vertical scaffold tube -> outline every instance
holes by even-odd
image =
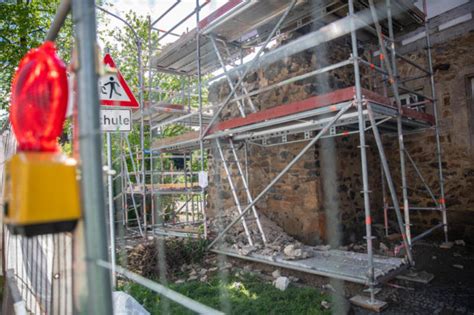
[[[355,99],[358,112],[360,146],[363,187],[363,193],[365,217],[366,235],[368,262],[369,292],[370,290],[370,301],[374,303],[374,288],[375,280],[374,276],[373,253],[371,215],[368,176],[366,151],[365,132],[365,121],[363,113],[360,74],[358,59],[357,37],[353,22],[354,12],[354,5],[353,0],[349,0],[349,13],[351,17],[351,34],[352,50],[354,65],[355,89],[356,94]]]
[[[145,138],[144,131],[144,114],[145,116],[144,109],[144,79],[143,81],[144,72],[142,58],[142,44],[141,40],[137,37],[137,59],[139,67],[139,87],[140,91],[139,95],[140,101],[140,146],[142,161],[141,165],[142,181],[142,202],[143,224],[143,230],[144,236],[146,239],[147,231],[147,216],[146,193],[146,170],[145,163],[146,165],[144,138]]]
[[[441,207],[442,213],[442,219],[444,232],[445,242],[449,242],[448,236],[447,213],[445,202],[444,180],[442,160],[442,153],[440,139],[439,120],[437,99],[436,94],[434,77],[433,68],[433,64],[431,52],[431,42],[429,32],[429,24],[428,22],[426,0],[423,1],[425,17],[425,27],[427,48],[428,62],[429,66],[430,78],[431,91],[433,102],[433,110],[435,121],[436,154],[438,167],[438,173],[440,189],[440,198],[439,203]]]
[[[398,112],[397,121],[397,130],[399,145],[400,169],[402,184],[403,205],[405,224],[405,231],[408,243],[411,247],[411,235],[410,212],[408,198],[408,191],[406,173],[405,153],[403,129],[402,118],[402,109],[397,88],[397,93],[393,92],[397,101]],[[391,0],[386,0],[388,25],[391,50],[391,58],[393,73],[393,77],[388,79],[394,81],[398,80],[398,72],[396,60],[396,51],[391,8]]]
[[[199,22],[200,20],[200,9],[199,0],[196,0],[196,30],[197,28],[196,37],[196,41],[197,45],[196,49],[197,67],[197,78],[198,82],[197,86],[198,90],[198,115],[199,119],[200,141],[200,168],[201,172],[205,172],[204,155],[203,129],[202,104],[202,91],[201,68],[201,61],[200,38]],[[200,201],[203,218],[204,236],[207,239],[207,219],[205,205],[205,188],[201,188]]]

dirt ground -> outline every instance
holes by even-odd
[[[381,286],[381,290],[377,295],[378,299],[388,302],[388,307],[381,314],[474,314],[474,247],[456,245],[450,249],[440,249],[438,243],[428,242],[415,244],[413,250],[416,263],[415,271],[425,271],[433,274],[434,278],[428,285],[394,279]],[[351,296],[362,293],[365,288],[355,284],[332,281],[328,279],[291,270],[281,270],[281,275],[295,277],[299,280],[291,282],[295,286],[311,286],[320,288],[331,293],[334,287],[337,292],[333,293],[333,301],[339,301],[339,306],[334,305],[332,309],[334,314],[340,314],[344,313],[361,315],[366,314],[377,314],[349,304],[348,300]],[[271,274],[275,267],[261,264],[256,264],[236,259],[229,259],[234,266],[260,273],[264,277],[271,281]]]
[[[450,249],[441,249],[436,243],[419,243],[413,248],[416,264],[415,269],[422,270],[434,274],[434,279],[427,285],[398,280],[390,282],[407,288],[405,289],[398,289],[385,285],[377,297],[389,303],[389,307],[381,314],[474,314],[474,247],[468,246],[455,246]],[[370,312],[353,307],[354,314],[370,314]]]

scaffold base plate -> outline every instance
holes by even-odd
[[[430,283],[434,278],[434,275],[425,271],[416,271],[410,270],[406,272],[397,276],[396,278],[400,280],[402,280],[419,283],[426,284]]]
[[[451,249],[454,245],[454,243],[452,242],[443,242],[439,247],[443,249]]]
[[[387,307],[387,303],[383,301],[375,299],[372,301],[370,301],[370,298],[366,296],[360,295],[356,295],[350,299],[350,302],[355,305],[371,311],[378,312],[380,312]]]

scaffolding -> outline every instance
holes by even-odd
[[[438,114],[427,17],[409,0],[389,0],[309,1],[275,1],[231,0],[204,19],[200,20],[200,9],[209,3],[197,0],[195,9],[168,31],[161,32],[160,39],[172,35],[177,27],[195,14],[197,27],[165,47],[154,57],[154,47],[149,43],[149,87],[151,93],[154,74],[163,73],[179,77],[183,83],[181,95],[169,94],[167,99],[142,101],[142,110],[134,114],[134,120],[141,122],[142,136],[145,124],[150,131],[150,148],[143,145],[133,154],[126,137],[121,136],[122,148],[128,146],[129,155],[120,154],[121,170],[116,179],[120,181],[121,189],[116,199],[122,199],[122,223],[128,227],[130,221],[128,204],[131,200],[140,235],[146,236],[148,230],[154,235],[187,236],[208,236],[206,210],[207,191],[206,152],[212,147],[220,158],[235,202],[236,216],[210,243],[209,248],[216,253],[367,285],[370,293],[370,301],[374,303],[374,287],[414,264],[411,250],[413,243],[442,227],[446,243],[448,236]],[[255,254],[243,255],[232,249],[221,247],[219,242],[234,225],[240,222],[243,226],[249,245],[254,245],[256,239],[266,245],[267,241],[256,204],[321,138],[357,136],[359,143],[367,254],[333,250],[323,253],[311,248],[314,257],[295,261]],[[344,60],[250,91],[243,84],[248,74],[285,58],[342,38],[346,38],[351,52]],[[374,256],[373,247],[371,192],[369,181],[366,136],[374,140],[381,165],[384,224],[388,236],[388,211],[394,211],[402,241],[397,250],[405,249],[405,258]],[[294,102],[258,111],[254,103],[254,97],[289,84],[350,67],[354,77],[352,86],[337,89]],[[306,143],[300,152],[255,196],[250,192],[247,150],[240,159],[238,151],[251,145],[266,147],[285,145],[299,142]],[[435,151],[438,171],[438,187],[431,187],[405,146],[403,136],[425,130],[433,131],[436,139]],[[397,51],[397,32],[425,25],[427,67],[416,63]],[[431,207],[411,206],[408,195],[407,161],[413,167],[435,206]],[[442,222],[413,237],[409,212],[419,210],[439,211]],[[397,191],[384,147],[384,136],[397,138],[400,166],[401,196]],[[203,98],[205,86],[224,78],[230,91],[222,102],[210,106]],[[269,44],[282,35],[299,30],[310,25],[312,29],[300,37],[267,51]],[[431,96],[411,90],[406,82],[425,79],[431,88]],[[378,52],[369,56],[360,53],[362,38],[378,48]],[[401,62],[422,74],[403,78],[397,69]],[[180,126],[188,132],[174,137],[164,137],[169,126]],[[178,206],[167,212],[161,207],[163,198],[173,197]],[[240,116],[219,121],[224,110],[233,107]],[[158,19],[149,23],[149,32],[156,31],[155,24],[171,11],[179,7],[178,1]],[[408,103],[404,100],[405,94],[417,97],[419,101]],[[369,77],[370,88],[364,88],[362,71]],[[249,231],[249,219],[256,221],[257,231]],[[247,201],[243,203],[237,194],[242,189]],[[142,197],[140,212],[136,196]],[[235,165],[236,175],[230,170],[230,164]],[[142,95],[145,88],[141,82]]]

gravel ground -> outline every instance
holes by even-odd
[[[434,274],[434,278],[428,285],[399,280],[389,282],[406,288],[407,289],[395,288],[386,285],[376,297],[389,303],[389,307],[380,314],[474,314],[474,247],[461,246],[457,245],[450,249],[442,249],[432,243],[419,243],[414,248],[415,260],[417,264],[415,269],[425,271]],[[352,307],[353,314],[370,314],[372,313],[357,307]]]

